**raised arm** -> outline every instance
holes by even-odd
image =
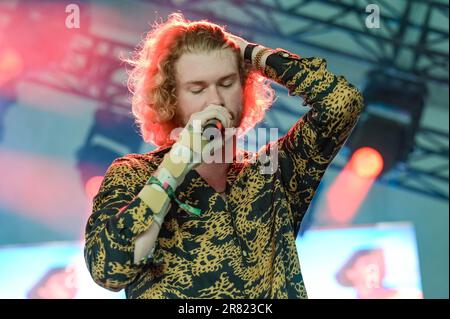
[[[285,136],[278,140],[279,162],[281,172],[288,194],[292,209],[292,221],[297,233],[301,221],[326,169],[349,136],[364,106],[362,96],[358,89],[341,76],[336,76],[327,70],[326,60],[318,57],[304,58],[281,49],[273,50],[263,55],[262,67],[264,74],[269,78],[286,87],[291,95],[302,96],[305,105],[312,107],[305,115],[298,120]]]

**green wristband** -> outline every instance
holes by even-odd
[[[185,203],[183,203],[176,198],[175,193],[172,187],[167,183],[163,185],[159,179],[154,176],[151,176],[147,182],[146,184],[148,185],[155,184],[162,188],[167,194],[169,198],[174,200],[179,206],[180,207],[189,213],[199,216],[202,214],[201,209],[193,207]]]

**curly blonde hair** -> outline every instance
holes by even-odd
[[[230,48],[234,50],[238,63],[243,92],[243,99],[242,120],[239,128],[241,133],[253,128],[257,123],[263,119],[265,112],[272,104],[274,99],[274,92],[268,80],[259,73],[245,64],[240,54],[240,49],[231,39],[223,27],[204,20],[191,22],[185,19],[183,15],[178,13],[172,13],[165,23],[155,23],[142,42],[134,59],[125,59],[133,67],[129,75],[128,86],[132,94],[132,112],[140,129],[144,141],[159,146],[171,144],[170,135],[171,131],[178,127],[177,114],[177,99],[175,71],[175,63],[184,52],[202,52]]]

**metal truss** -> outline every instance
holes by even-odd
[[[402,189],[420,194],[430,196],[442,200],[449,200],[449,133],[432,128],[420,127],[416,134],[413,150],[409,155],[407,161],[399,163],[388,173],[380,177],[377,182],[381,184],[393,186]],[[286,118],[298,118],[305,112],[300,110],[293,112],[291,107],[284,105],[278,101],[276,106],[277,111],[272,113],[265,123],[260,126],[265,127],[279,127],[282,135],[288,131],[285,127]],[[333,161],[330,168],[339,170],[343,168],[349,159],[350,152],[345,145],[343,149],[340,153],[340,157],[345,160],[337,161]]]
[[[421,127],[417,133],[413,150],[410,154],[406,163],[400,163],[391,175],[389,175],[382,181],[394,185],[410,190],[433,196],[440,199],[449,201],[449,134],[432,128],[425,127]]]
[[[233,31],[255,34],[287,40],[300,47],[308,47],[322,50],[384,69],[392,69],[406,77],[418,77],[424,80],[445,84],[449,82],[448,74],[449,70],[448,53],[449,30],[448,19],[449,6],[448,1],[414,0],[407,1],[367,0],[233,0],[226,1],[194,0],[183,1],[178,0],[142,0],[142,1],[166,7],[173,11],[180,10],[186,15],[191,15],[197,18],[207,18],[218,23],[226,24]],[[372,4],[378,5],[380,15],[380,28],[368,28],[365,23],[371,11],[366,12],[366,8]]]
[[[88,31],[89,27],[87,24],[84,28],[76,30],[69,43],[65,44],[69,46],[68,53],[61,59],[51,62],[47,67],[29,70],[20,78],[66,93],[97,101],[115,111],[130,116],[129,107],[128,91],[125,82],[120,82],[120,73],[124,72],[125,65],[120,61],[119,56],[124,55],[134,50],[133,46],[117,41],[96,36]],[[14,19],[20,17],[19,24],[30,22],[26,27],[30,29],[39,28],[38,23],[34,22],[31,17],[37,13],[41,15],[44,13],[39,5],[39,1],[22,1],[16,6],[10,6],[0,7],[0,31],[11,32],[15,29]],[[38,48],[31,54],[39,55]],[[82,0],[82,5],[87,5],[87,1]],[[46,2],[51,5],[51,0]],[[64,1],[70,4],[69,0]]]
[[[124,43],[104,38],[90,34],[88,35],[80,35],[72,44],[72,49],[69,55],[60,63],[49,68],[47,72],[42,72],[28,75],[26,79],[62,92],[79,96],[88,99],[97,101],[114,112],[120,113],[131,118],[129,93],[125,81],[117,80],[125,69],[125,64],[120,61],[119,56],[125,54],[134,50],[134,47]]]

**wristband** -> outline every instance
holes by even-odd
[[[147,185],[155,184],[162,188],[166,193],[170,199],[174,200],[179,206],[179,207],[183,209],[189,213],[199,216],[202,214],[201,209],[193,207],[185,203],[183,203],[176,198],[175,193],[172,187],[167,183],[163,185],[160,180],[158,180],[155,176],[151,176],[148,181]]]
[[[244,51],[244,60],[251,62],[252,60],[252,53],[255,47],[259,45],[251,43],[247,45]]]

